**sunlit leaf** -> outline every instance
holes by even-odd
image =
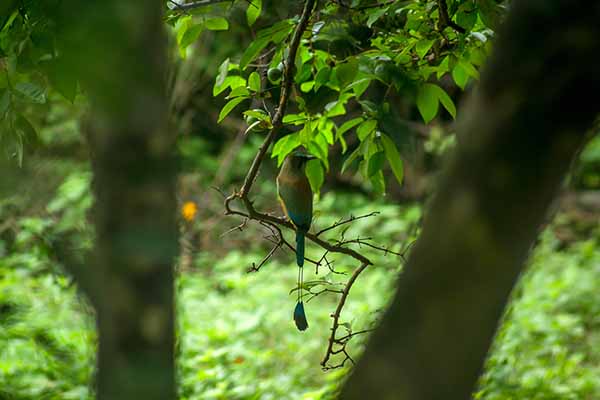
[[[389,136],[382,134],[381,137],[381,142],[383,146],[386,157],[395,176],[399,184],[402,184],[404,176],[403,162],[398,151],[396,146]]]
[[[319,193],[322,185],[324,181],[324,170],[322,165],[320,161],[316,159],[314,159],[307,162],[305,170],[306,175],[308,178],[313,193]]]
[[[437,115],[439,106],[438,93],[436,86],[432,84],[426,83],[421,86],[417,94],[417,106],[422,117],[425,122],[428,123]]]
[[[247,99],[246,97],[236,97],[231,100],[227,103],[225,105],[222,109],[219,115],[217,122],[220,123],[235,107],[243,101]]]
[[[261,14],[262,6],[262,0],[250,0],[252,1],[248,1],[248,6],[246,12],[246,16],[247,22],[249,26],[253,26],[256,21],[260,15]]]
[[[204,26],[209,30],[217,31],[224,30],[228,30],[229,28],[229,24],[228,22],[225,18],[219,17],[215,18],[210,18],[205,20],[204,22]]]
[[[362,141],[368,137],[371,133],[373,133],[377,126],[377,121],[375,120],[366,120],[359,125],[356,131],[357,135],[361,141]]]
[[[293,150],[301,145],[299,135],[295,133],[284,136],[280,139],[274,144],[271,156],[273,158],[277,157],[277,165],[280,166],[283,162],[286,156],[293,151]]]
[[[248,79],[248,86],[252,91],[256,92],[260,92],[261,88],[261,82],[260,75],[255,71],[250,74],[250,75]]]

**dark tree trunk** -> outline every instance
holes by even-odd
[[[363,356],[343,389],[341,399],[453,400],[470,398],[510,293],[531,248],[548,214],[550,206],[599,109],[598,101],[593,100],[600,91],[600,3],[580,0],[515,0],[476,94],[467,105],[465,116],[459,126],[459,145],[428,211],[422,233],[399,280],[398,292],[380,326],[371,339]]]
[[[96,376],[97,396],[98,400],[141,399],[169,400],[175,397],[174,339],[174,282],[173,265],[177,252],[176,204],[175,195],[176,167],[173,137],[167,130],[167,106],[165,78],[166,48],[161,10],[164,5],[161,0],[88,0],[84,1],[66,0],[63,4],[65,54],[93,102],[87,130],[92,156],[95,203],[93,214],[96,232],[95,245],[89,264],[84,268],[78,268],[75,275],[96,308],[99,334],[98,367]]]

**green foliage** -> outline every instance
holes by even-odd
[[[332,399],[348,368],[324,374],[317,366],[323,354],[330,322],[329,314],[338,297],[331,293],[320,295],[306,304],[311,329],[303,334],[295,330],[291,315],[296,296],[289,294],[295,286],[296,268],[291,251],[281,251],[257,273],[248,274],[244,270],[264,256],[264,243],[253,241],[244,245],[244,251],[228,251],[220,256],[213,248],[197,254],[190,269],[180,271],[177,283],[179,390],[180,399]],[[88,306],[77,296],[75,287],[54,259],[50,243],[66,231],[88,241],[81,219],[70,217],[69,212],[85,212],[89,205],[89,174],[69,173],[42,215],[18,217],[14,235],[0,235],[0,385],[2,398],[35,399],[93,399],[89,384],[94,366],[95,338],[93,318]],[[529,268],[515,292],[476,395],[478,399],[530,398],[535,399],[570,399],[595,398],[600,395],[597,366],[600,337],[596,334],[600,301],[596,283],[600,280],[600,258],[597,249],[600,232],[563,250],[549,229],[535,251]],[[403,207],[368,201],[358,195],[344,196],[328,193],[317,203],[315,228],[330,226],[351,209],[358,216],[378,209],[381,215],[356,221],[346,233],[346,237],[371,236],[381,244],[394,243],[396,252],[413,239],[409,232],[422,215],[418,206]],[[377,268],[368,269],[354,288],[341,321],[347,328],[357,330],[370,327],[392,292],[399,269],[399,259],[372,252]],[[313,291],[344,281],[347,277],[306,268],[306,281]],[[335,270],[347,273],[356,265],[341,255],[335,258]],[[365,336],[351,341],[349,350],[356,357],[364,345]],[[308,245],[307,256],[319,258],[321,249]],[[15,212],[5,201],[0,213]]]
[[[383,154],[395,164],[389,164],[400,184],[403,178],[398,150],[392,151],[390,146],[396,142],[395,128],[381,123],[391,112],[386,97],[396,95],[412,99],[427,124],[439,115],[439,103],[443,106],[452,118],[456,118],[457,111],[453,99],[447,92],[448,82],[443,78],[448,74],[458,88],[465,90],[470,80],[479,78],[478,70],[490,49],[488,40],[503,15],[503,8],[492,1],[452,1],[448,6],[453,21],[465,28],[464,34],[441,24],[437,1],[382,3],[380,7],[374,7],[372,2],[355,1],[349,6],[341,6],[334,1],[322,5],[302,39],[296,56],[287,70],[297,89],[290,98],[293,119],[285,118],[283,123],[296,134],[280,137],[271,154],[279,163],[297,147],[302,146],[318,158],[328,171],[331,148],[339,143],[347,152],[347,136],[355,128],[360,144],[348,159],[344,171],[355,161],[364,180],[370,181],[375,192],[385,193],[382,170],[385,166]],[[255,73],[263,68],[274,85],[281,85],[280,72],[285,72],[282,61],[288,58],[290,36],[298,17],[279,21],[259,30],[240,56],[240,64],[230,64],[228,60],[222,65],[212,93],[218,95],[227,89],[232,89],[217,121],[222,121],[243,98],[266,99],[271,98],[271,92],[257,83]],[[252,65],[261,55],[270,59],[266,67]],[[248,24],[252,26],[254,19],[253,3],[247,7]],[[380,138],[382,134],[387,136],[385,154],[381,147]],[[238,90],[243,84],[248,90]],[[228,80],[230,71],[235,74]],[[354,110],[359,106],[359,116]]]
[[[75,100],[78,85],[77,80],[61,57],[63,41],[57,33],[57,0],[51,0],[46,2],[4,2],[0,19],[0,145],[5,157],[15,158],[21,166],[26,150],[35,148],[39,140],[36,125],[33,121],[33,116],[45,108],[49,96],[55,92],[60,94],[71,102]]]

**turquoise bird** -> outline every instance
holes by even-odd
[[[315,157],[296,151],[288,156],[285,160],[278,175],[277,180],[278,195],[284,211],[296,228],[296,260],[299,267],[298,278],[298,296],[297,303],[293,315],[296,326],[301,331],[307,330],[308,325],[301,296],[301,290],[302,286],[305,243],[305,235],[308,231],[310,227],[312,218],[313,196],[312,190],[308,179],[305,174],[306,162]]]

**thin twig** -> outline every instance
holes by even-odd
[[[339,221],[330,226],[319,231],[315,234],[317,237],[324,233],[328,231],[336,228],[345,224],[351,223],[357,220],[374,216],[381,214],[377,211],[367,214],[359,216],[356,217],[351,215],[348,219]]]
[[[246,271],[249,273],[254,272],[258,272],[260,269],[274,254],[283,244],[283,241],[279,241],[271,250],[261,261],[258,265],[258,266],[254,264],[253,262],[251,267]]]
[[[369,265],[364,263],[356,269],[353,274],[348,281],[344,289],[341,297],[337,307],[335,311],[332,315],[333,323],[326,353],[322,361],[321,362],[321,366],[324,368],[328,368],[327,364],[331,356],[334,352],[333,347],[336,342],[336,337],[337,331],[339,327],[339,319],[349,293],[354,283],[358,277]],[[348,358],[350,356],[346,353],[344,348],[344,352]]]

